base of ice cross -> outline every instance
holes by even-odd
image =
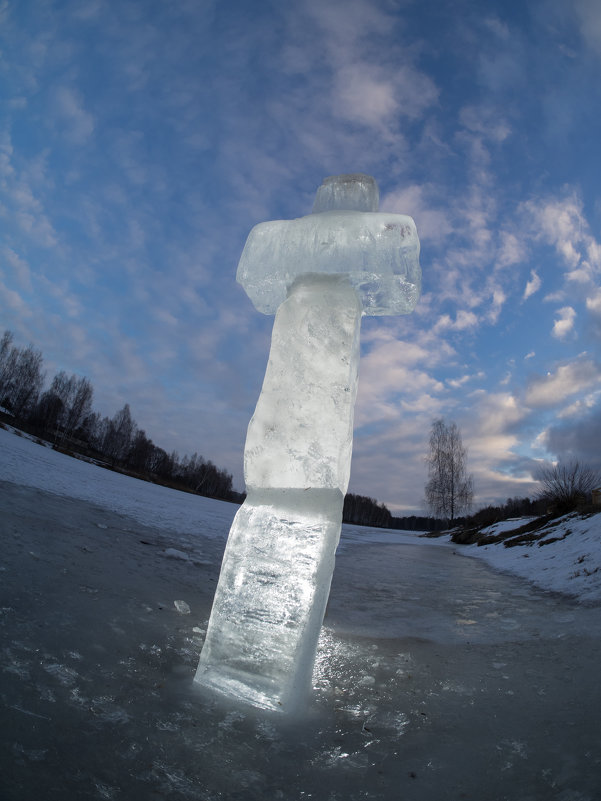
[[[276,490],[252,491],[234,519],[230,532],[206,637],[195,678],[198,684],[260,708],[296,713],[305,704],[309,691],[318,639],[328,598],[336,549],[340,536],[343,500],[343,493],[338,489]]]

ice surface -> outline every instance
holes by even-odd
[[[415,305],[420,289],[419,242],[412,218],[400,215],[377,213],[378,191],[374,179],[363,175],[330,176],[318,191],[313,214],[298,220],[264,223],[252,229],[241,257],[237,276],[259,311],[276,313],[270,355],[261,395],[249,426],[245,449],[245,474],[248,496],[232,524],[204,646],[195,679],[198,684],[261,707],[289,712],[301,709],[309,689],[319,633],[325,611],[341,527],[343,498],[349,481],[362,314],[409,313]]]
[[[0,620],[2,663],[0,754],[1,799],[147,799],[247,799],[377,801],[385,799],[550,799],[597,801],[601,784],[601,737],[598,720],[601,607],[575,603],[502,573],[519,562],[539,584],[565,593],[594,587],[601,599],[601,516],[578,521],[564,519],[548,546],[488,547],[499,554],[501,570],[491,570],[480,560],[484,548],[451,546],[446,539],[421,539],[417,534],[344,525],[326,621],[320,636],[308,722],[255,712],[239,702],[223,703],[191,686],[208,617],[223,543],[236,507],[130,478],[72,458],[0,429]],[[211,570],[164,557],[163,547],[188,550],[192,541],[212,558]],[[172,600],[185,597],[193,614],[179,616]],[[154,541],[160,525],[161,540],[156,547],[140,543]]]

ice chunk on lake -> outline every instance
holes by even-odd
[[[419,264],[420,245],[414,221],[407,215],[344,210],[318,212],[298,219],[264,222],[254,227],[249,235],[238,266],[237,280],[244,288],[257,310],[266,314],[273,314],[285,298],[298,277],[313,274],[345,276],[360,296],[364,315],[408,314],[414,309],[421,291],[421,272]]]
[[[343,495],[339,490],[264,490],[250,493],[235,517],[229,536],[209,624],[195,679],[201,685],[262,708],[293,712],[306,702],[319,634],[328,598],[336,548],[340,537]]]

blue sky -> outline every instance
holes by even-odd
[[[601,4],[596,0],[454,0],[317,0],[236,2],[201,0],[3,0],[0,4],[0,328],[13,329],[20,345],[31,342],[44,352],[49,379],[58,368],[88,376],[95,385],[95,408],[110,416],[127,401],[137,422],[158,445],[184,453],[198,452],[231,471],[241,490],[244,437],[264,376],[273,318],[260,315],[234,280],[238,259],[253,224],[309,214],[316,189],[326,175],[362,171],[379,182],[382,210],[412,215],[422,244],[423,295],[413,315],[364,319],[351,490],[376,497],[396,512],[420,510],[426,477],[424,459],[431,421],[438,416],[457,421],[467,445],[478,505],[535,491],[534,473],[540,461],[574,457],[601,465],[601,136]]]

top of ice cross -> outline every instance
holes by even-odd
[[[323,181],[322,185],[318,188],[312,212],[317,213],[335,210],[349,210],[369,212],[377,212],[379,207],[379,189],[374,177],[361,173],[326,177]]]
[[[251,230],[239,262],[237,278],[259,312],[274,314],[295,282],[302,277],[329,274],[346,278],[355,288],[362,302],[363,313],[367,315],[407,314],[413,310],[420,295],[421,273],[419,262],[420,245],[413,219],[407,215],[377,212],[379,195],[376,180],[362,173],[327,177],[317,192],[312,214],[293,220],[282,220],[260,223]]]

